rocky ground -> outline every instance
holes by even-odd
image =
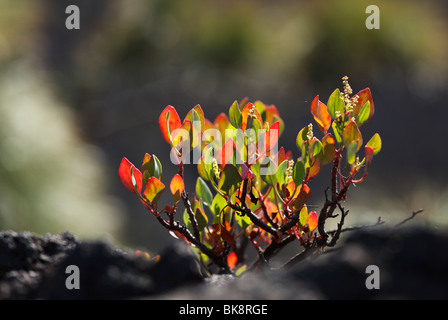
[[[224,275],[216,275],[206,279],[202,278],[194,258],[184,246],[169,247],[163,251],[159,262],[149,261],[103,242],[82,242],[69,232],[58,235],[46,235],[39,237],[26,232],[0,231],[0,299],[199,299],[411,299],[448,299],[448,233],[425,227],[405,227],[394,229],[380,227],[370,230],[354,231],[346,235],[338,249],[314,259],[288,268],[247,273],[242,279]],[[368,290],[365,285],[368,275],[365,268],[369,265],[378,265],[380,272],[380,288]],[[68,290],[65,285],[68,274],[65,269],[70,265],[76,265],[80,271],[80,289]]]

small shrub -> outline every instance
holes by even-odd
[[[372,119],[375,107],[368,87],[353,95],[347,77],[343,77],[343,92],[337,89],[331,94],[326,105],[316,96],[311,104],[311,113],[322,136],[319,140],[315,135],[312,123],[301,129],[296,138],[296,144],[301,156],[296,160],[277,143],[285,125],[276,107],[257,101],[251,104],[246,99],[232,104],[227,115],[222,113],[212,122],[205,118],[202,108],[198,105],[191,109],[182,122],[174,106],[166,106],[159,118],[159,126],[163,137],[171,147],[171,159],[178,167],[178,172],[169,182],[169,190],[172,195],[172,203],[163,206],[159,204],[159,200],[166,187],[162,180],[162,166],[156,155],[145,154],[141,169],[137,169],[128,159],[123,158],[119,168],[119,177],[123,185],[138,197],[142,203],[171,234],[189,244],[206,270],[239,273],[245,269],[246,249],[249,243],[258,251],[258,257],[251,267],[256,267],[268,261],[272,256],[289,243],[296,241],[305,249],[291,261],[296,262],[327,247],[336,246],[347,212],[340,204],[345,201],[350,186],[363,182],[367,175],[373,158],[381,149],[381,138],[377,133],[362,147],[364,143],[360,128]],[[309,182],[317,176],[324,165],[331,165],[330,187],[325,191],[326,199],[319,213],[309,210],[307,204],[311,198]],[[184,165],[196,163],[199,176],[192,196],[185,190],[184,175]],[[330,232],[325,230],[325,221],[338,215],[340,219],[337,230]],[[183,214],[178,204],[183,203]]]

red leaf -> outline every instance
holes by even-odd
[[[228,256],[227,259],[227,263],[230,269],[233,270],[236,266],[238,262],[238,260],[237,256],[235,252],[231,252]]]
[[[171,133],[172,131],[181,127],[182,123],[178,114],[175,108],[169,105],[164,109],[159,117],[158,123],[163,137],[170,145],[171,143]],[[168,116],[168,120],[167,122],[167,118]]]
[[[241,160],[241,155],[235,144],[235,142],[231,139],[233,138],[229,138],[221,149],[218,153],[216,158],[219,165],[221,169],[223,169],[227,163],[234,163],[234,158],[237,162]]]
[[[241,166],[241,171],[242,180],[249,179],[247,178],[251,179],[254,178],[254,175],[248,166],[244,163]]]
[[[142,175],[140,171],[126,158],[123,158],[120,164],[119,171],[119,178],[122,184],[130,191],[135,194],[137,194],[132,181],[131,172],[131,168],[133,168],[134,178],[138,192],[141,192],[142,186]]]
[[[331,116],[328,111],[327,106],[319,100],[319,96],[316,96],[311,105],[311,112],[313,116],[321,131],[325,134],[326,134],[331,124]]]
[[[275,105],[269,105],[271,106],[266,106],[265,111],[265,122],[271,123],[270,124],[274,122],[274,116],[280,118],[280,115]]]
[[[269,129],[266,136],[266,152],[271,150],[278,142],[280,131],[280,124],[277,120],[277,122],[273,123]]]

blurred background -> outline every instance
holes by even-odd
[[[368,180],[349,192],[347,224],[374,223],[379,216],[391,224],[402,220],[419,208],[426,209],[416,222],[448,228],[448,149],[445,143],[448,112],[448,1],[378,0],[374,2],[354,0],[279,1],[157,0],[52,0],[24,1],[0,0],[0,229],[28,230],[37,233],[71,231],[81,238],[104,238],[126,245],[157,252],[172,239],[133,195],[120,184],[117,174],[119,164],[124,155],[139,167],[145,153],[156,154],[163,164],[164,182],[168,184],[177,169],[169,160],[169,147],[162,138],[157,123],[159,114],[167,104],[175,105],[182,119],[195,104],[201,104],[207,118],[212,120],[221,112],[226,112],[233,101],[247,97],[276,105],[287,127],[279,143],[298,157],[295,140],[298,131],[312,121],[309,109],[312,100],[318,93],[324,104],[335,88],[342,88],[341,77],[347,74],[354,92],[370,86],[376,110],[373,120],[362,128],[366,142],[376,131],[381,134],[384,149],[375,157]],[[368,30],[365,25],[366,6],[376,4],[380,10],[380,30]],[[68,30],[65,26],[67,5],[76,4],[80,10],[80,30]],[[323,174],[311,184],[314,204],[322,205],[328,175]],[[186,182],[192,192],[196,179],[196,167],[186,168]]]

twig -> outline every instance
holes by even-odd
[[[420,209],[416,211],[413,211],[411,216],[405,219],[394,226],[394,228],[398,227],[411,220],[418,214],[424,211],[424,209]]]
[[[378,217],[378,219],[376,223],[374,224],[357,226],[353,226],[344,228],[341,230],[341,233],[352,231],[360,230],[378,226],[383,224],[386,222],[382,220],[381,217]],[[328,231],[329,236],[330,235],[333,235],[338,230],[332,230]]]
[[[345,219],[349,211],[345,211],[343,207],[341,206],[339,202],[337,204],[339,208],[341,211],[341,216],[339,224],[338,222],[338,227],[336,231],[333,236],[332,240],[328,243],[328,247],[334,247],[340,236]]]

